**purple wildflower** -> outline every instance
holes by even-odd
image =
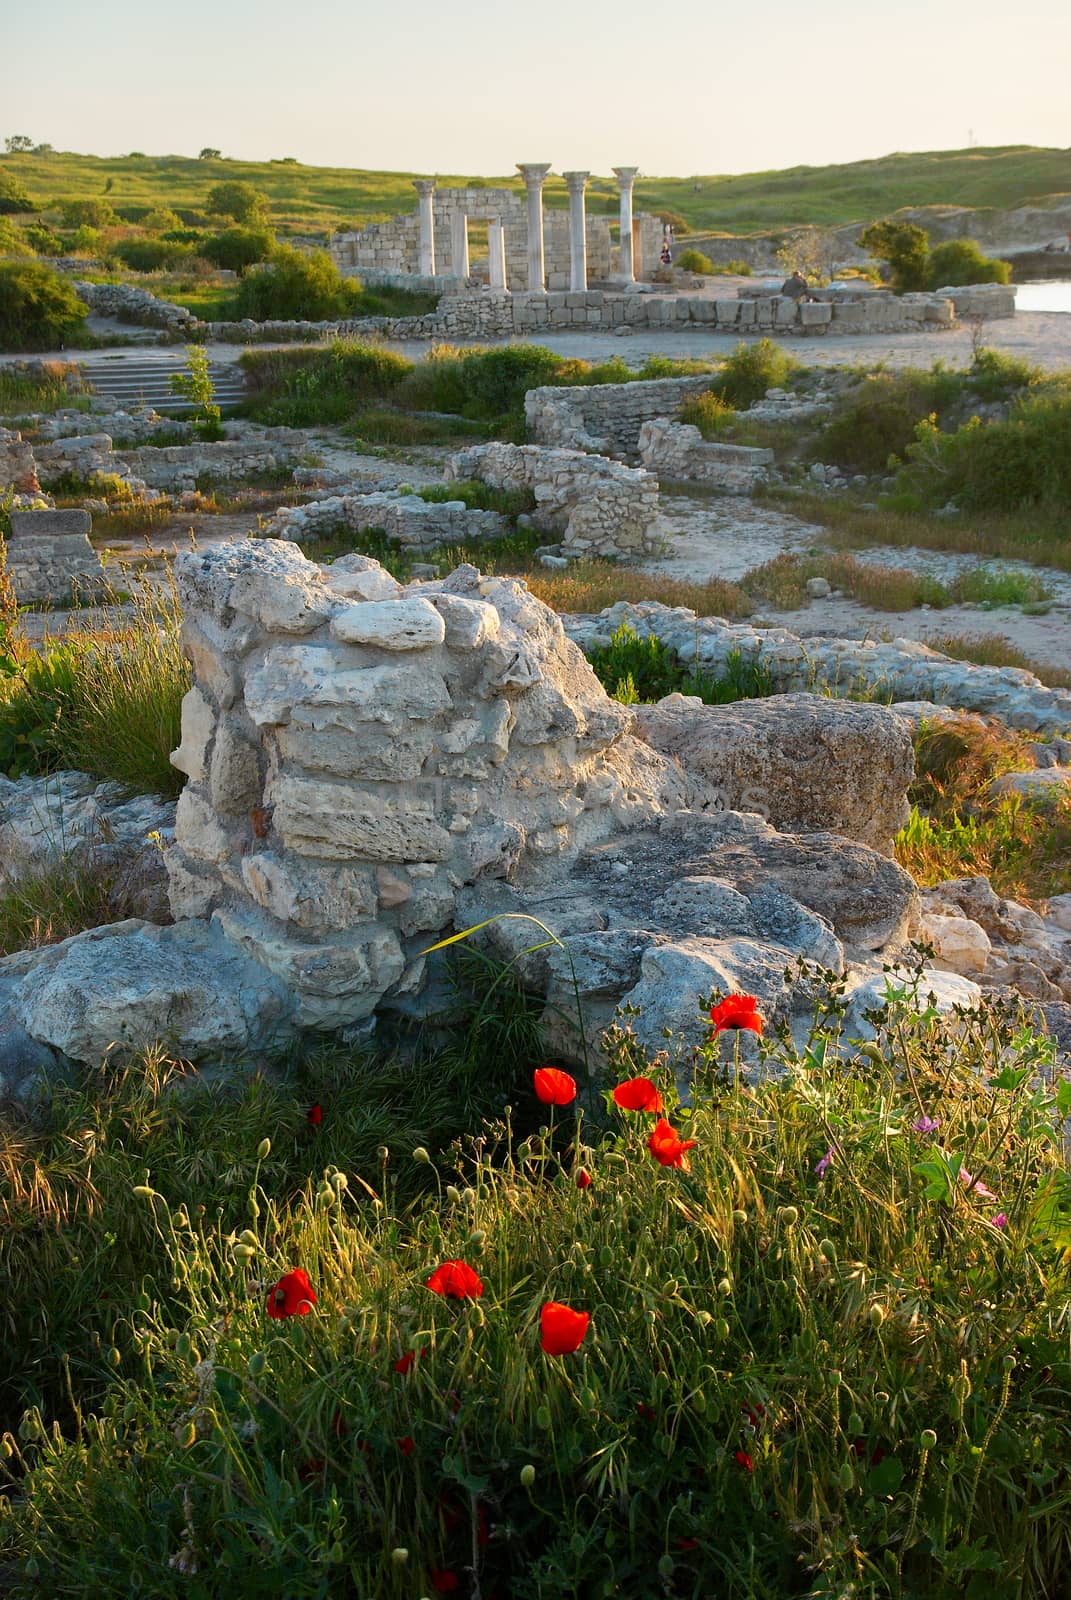
[[[912,1130],[924,1136],[932,1136],[940,1126],[940,1119],[934,1119],[923,1114],[911,1124]]]
[[[1000,1212],[993,1216],[990,1220],[992,1226],[997,1229],[1002,1230],[1006,1228],[1008,1224],[1008,1219],[1005,1213]]]
[[[825,1156],[818,1161],[814,1168],[815,1175],[820,1178],[824,1177],[834,1158],[834,1152],[833,1148],[829,1148]]]
[[[997,1198],[993,1191],[986,1186],[981,1180],[976,1180],[973,1174],[965,1168],[960,1167],[958,1175],[960,1182],[972,1193],[982,1198],[992,1199]]]

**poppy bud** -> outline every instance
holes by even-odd
[[[606,1269],[613,1265],[614,1259],[614,1250],[608,1245],[603,1245],[600,1250],[598,1259],[600,1267]]]
[[[386,1163],[389,1157],[389,1148],[385,1145],[381,1145],[377,1147],[377,1157],[381,1163]]]
[[[719,1295],[726,1296],[730,1295],[732,1291],[732,1285],[729,1279],[724,1277],[717,1283],[717,1291]]]
[[[658,1563],[658,1574],[664,1579],[670,1579],[673,1575],[675,1564],[673,1558],[670,1554],[666,1553],[661,1556]]]
[[[662,1286],[662,1296],[667,1299],[671,1299],[678,1292],[679,1284],[677,1279],[670,1279]]]
[[[697,1390],[690,1396],[690,1403],[693,1409],[700,1415],[705,1414],[707,1408],[707,1404],[704,1392],[701,1390]]]
[[[697,1319],[703,1327],[709,1326],[713,1319],[712,1314],[708,1311],[704,1309],[700,1309],[696,1314]]]
[[[839,1477],[840,1487],[847,1492],[855,1486],[855,1478],[853,1470],[849,1462],[844,1462],[840,1468]]]
[[[456,1185],[451,1184],[446,1187],[446,1195],[447,1199],[456,1204],[461,1202],[461,1194]]]
[[[730,1332],[729,1322],[726,1319],[722,1318],[715,1323],[715,1333],[717,1338],[723,1341],[728,1339]]]
[[[520,1481],[523,1487],[530,1489],[534,1484],[536,1477],[536,1470],[534,1466],[530,1464],[526,1464],[521,1470],[520,1475]]]
[[[883,1308],[878,1304],[872,1305],[868,1314],[868,1319],[871,1327],[875,1330],[879,1330],[885,1319],[885,1313]]]
[[[431,1164],[431,1158],[429,1153],[426,1148],[422,1146],[418,1146],[412,1152],[412,1159],[416,1162],[426,1164]]]
[[[244,1229],[239,1237],[241,1243],[255,1250],[259,1243],[257,1235],[251,1229]]]
[[[266,1137],[260,1141],[257,1150],[257,1160],[262,1161],[266,1160],[271,1150],[271,1139]]]
[[[156,1192],[148,1185],[143,1184],[135,1186],[132,1192],[136,1197],[144,1199],[150,1199],[154,1197]]]
[[[966,1371],[962,1371],[953,1381],[952,1388],[954,1394],[961,1407],[970,1396],[972,1392],[972,1386]]]
[[[848,1419],[847,1428],[847,1433],[854,1438],[863,1434],[865,1430],[863,1421],[858,1412],[853,1411]]]
[[[921,1448],[925,1451],[931,1451],[937,1446],[937,1436],[935,1431],[931,1429],[925,1429],[920,1436],[920,1442]]]
[[[832,1263],[836,1263],[837,1255],[836,1246],[832,1240],[824,1239],[820,1242],[819,1249],[820,1253],[823,1258]]]
[[[256,1250],[252,1247],[246,1244],[238,1244],[233,1247],[233,1254],[240,1259],[248,1259],[256,1255]]]
[[[259,1350],[250,1355],[247,1365],[247,1370],[250,1377],[256,1379],[260,1377],[266,1368],[268,1359],[265,1351]]]
[[[14,1452],[14,1447],[10,1435],[6,1433],[0,1439],[0,1455],[5,1459],[10,1459]]]
[[[336,1541],[332,1546],[328,1554],[329,1563],[337,1565],[341,1565],[345,1558],[345,1554],[343,1545],[341,1541]]]
[[[116,1347],[112,1346],[108,1354],[108,1358],[110,1365],[114,1368],[118,1368],[121,1364],[121,1355],[119,1351]]]
[[[180,1359],[185,1360],[190,1357],[191,1349],[191,1341],[189,1335],[183,1331],[175,1342],[175,1353]]]
[[[1015,1356],[1009,1353],[1002,1358],[1002,1365],[1005,1372],[1011,1372],[1016,1366]]]
[[[405,1565],[409,1559],[409,1552],[407,1548],[401,1547],[395,1547],[391,1553],[391,1559],[393,1564],[398,1565]]]
[[[549,1429],[551,1426],[551,1416],[549,1408],[545,1406],[541,1406],[536,1409],[535,1416],[536,1425],[543,1429]]]
[[[839,1388],[842,1381],[842,1372],[838,1369],[831,1369],[829,1373],[829,1377],[831,1384],[835,1387]]]
[[[739,1225],[743,1225],[747,1223],[748,1219],[748,1215],[746,1211],[742,1209],[737,1209],[732,1212],[733,1221]]]
[[[798,1220],[799,1214],[798,1209],[793,1206],[780,1207],[778,1213],[779,1220],[783,1223],[786,1228],[790,1228],[794,1226]]]
[[[486,1239],[486,1231],[482,1229],[477,1229],[469,1237],[467,1244],[474,1251],[479,1253],[482,1249]]]

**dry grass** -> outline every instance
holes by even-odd
[[[874,566],[860,562],[850,555],[818,554],[806,557],[783,553],[744,576],[740,585],[746,592],[778,610],[795,610],[808,604],[806,585],[811,578],[821,577],[857,602],[879,610],[902,612],[911,610],[923,604],[938,605],[947,604],[949,597],[942,585],[935,580],[905,568]]]
[[[700,615],[737,619],[749,616],[755,607],[748,595],[737,584],[715,579],[706,584],[698,584],[638,571],[607,562],[591,560],[575,562],[566,571],[536,567],[522,574],[532,592],[558,613],[595,613],[618,602],[656,601],[669,606],[690,608]]]
[[[1054,666],[1031,657],[1003,636],[949,634],[930,638],[926,641],[931,647],[955,659],[987,666],[1020,668],[1031,672],[1045,685],[1052,688],[1071,688],[1071,670]]]

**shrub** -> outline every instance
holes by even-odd
[[[954,374],[936,369],[932,372],[910,369],[898,373],[878,372],[869,375],[838,398],[835,411],[822,428],[813,446],[813,458],[855,473],[880,473],[887,469],[891,455],[901,456],[914,438],[919,421],[941,411],[960,397],[963,381]]]
[[[241,274],[249,267],[268,258],[275,247],[274,237],[268,228],[234,227],[202,240],[199,248],[201,254],[219,268],[235,271]]]
[[[155,234],[167,234],[181,228],[181,220],[176,212],[166,207],[157,207],[145,213],[141,220],[141,226],[148,232]]]
[[[110,254],[131,270],[139,272],[152,272],[176,266],[190,255],[189,247],[161,238],[123,239],[112,246]]]
[[[886,219],[872,224],[860,234],[859,244],[888,268],[893,288],[899,293],[925,289],[928,260],[928,237],[925,230],[913,224]]]
[[[381,346],[353,340],[338,340],[327,346],[248,352],[240,359],[253,393],[249,408],[260,419],[277,425],[308,426],[320,422],[346,422],[369,401],[387,398],[411,372],[410,362]]]
[[[71,199],[60,201],[59,206],[64,226],[73,229],[84,225],[98,229],[116,226],[120,220],[110,203],[105,199],[92,198],[88,199]]]
[[[1011,277],[1011,265],[1007,261],[985,257],[974,239],[954,239],[938,245],[929,254],[926,272],[926,287],[933,289],[942,287],[989,283],[1008,284]]]
[[[917,493],[926,503],[943,505],[950,500],[965,510],[1009,512],[1029,506],[1065,507],[1071,497],[1071,394],[1028,393],[1016,402],[1007,420],[983,424],[977,416],[953,433],[943,433],[927,418],[917,425],[915,442],[906,447],[907,464],[898,477],[897,488]]]
[[[38,223],[29,225],[23,230],[26,240],[37,254],[49,256],[63,255],[65,247],[62,239],[49,226]]]
[[[704,439],[713,440],[722,435],[737,415],[734,407],[713,392],[708,391],[696,396],[691,397],[682,404],[679,412],[680,422],[698,427]]]
[[[752,343],[740,342],[712,380],[710,392],[733,407],[744,409],[763,397],[769,387],[782,387],[792,373],[798,370],[800,363],[766,337]]]
[[[697,274],[710,275],[715,271],[714,265],[711,259],[695,248],[688,248],[681,252],[677,258],[675,264],[680,270]]]
[[[673,692],[700,696],[705,704],[724,704],[747,698],[766,697],[775,691],[768,671],[761,662],[746,660],[739,651],[731,651],[721,674],[686,667],[669,647],[655,635],[640,637],[626,622],[615,630],[608,645],[594,648],[589,652],[589,660],[596,675],[610,694],[626,703],[651,703]]]
[[[0,213],[0,256],[29,257],[34,253],[25,233],[5,216]]]
[[[238,289],[238,316],[262,320],[322,320],[352,316],[362,288],[357,280],[343,278],[329,254],[321,250],[304,253],[290,246],[280,245],[275,250],[270,262],[245,275]]]
[[[511,518],[534,511],[536,503],[534,492],[527,489],[507,489],[495,488],[479,480],[456,480],[422,488],[417,491],[418,496],[428,503],[445,503],[451,501],[462,501],[469,509],[495,511]]]
[[[39,209],[31,199],[20,180],[12,173],[0,170],[0,216],[34,212]]]
[[[676,236],[684,236],[692,231],[691,225],[686,218],[679,214],[670,210],[662,210],[657,213],[659,219],[664,225],[668,224]]]
[[[206,211],[212,215],[230,216],[237,223],[253,223],[266,215],[268,208],[268,197],[248,183],[240,181],[230,181],[214,185],[209,191],[206,203]]]
[[[13,351],[45,350],[62,345],[83,329],[87,309],[67,280],[54,270],[37,261],[0,262],[0,350]]]

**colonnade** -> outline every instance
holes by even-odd
[[[541,293],[545,291],[543,187],[551,164],[528,163],[517,165],[527,188],[528,290]],[[569,197],[570,249],[570,290],[587,290],[586,186],[591,174],[587,171],[564,171]],[[620,235],[619,280],[628,284],[636,280],[633,244],[633,190],[638,167],[613,167],[620,188]],[[422,276],[436,275],[433,202],[434,179],[417,179],[413,181],[418,197],[418,271]],[[506,289],[505,225],[499,218],[489,221],[489,282],[492,288]],[[459,211],[452,220],[450,274],[456,277],[469,276],[467,217]]]

